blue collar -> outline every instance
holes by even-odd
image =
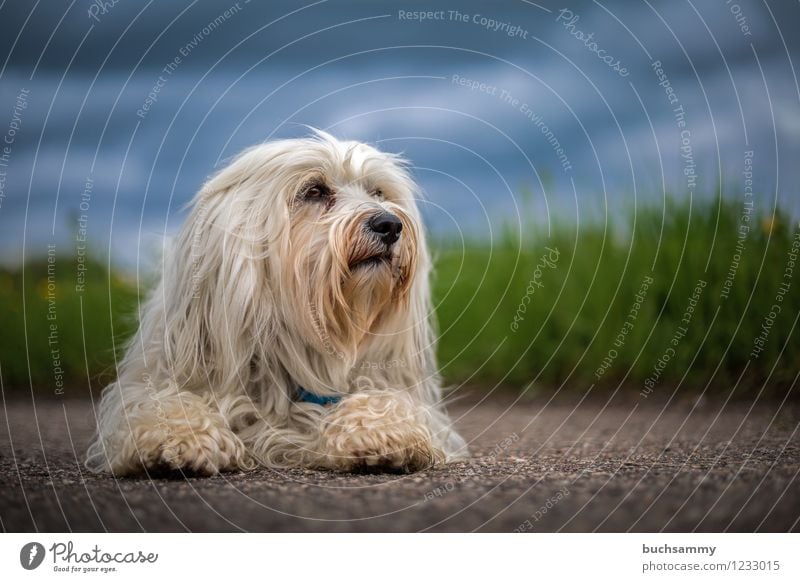
[[[299,402],[306,402],[324,406],[335,404],[341,400],[342,396],[338,395],[334,396],[321,396],[308,391],[302,387],[298,386],[296,395]]]

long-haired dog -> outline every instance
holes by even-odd
[[[203,186],[170,254],[165,257],[161,280],[142,309],[139,328],[118,368],[118,380],[104,389],[97,411],[98,433],[88,452],[87,467],[120,475],[164,467],[207,474],[262,465],[273,467],[310,467],[346,470],[371,467],[392,470],[415,470],[466,456],[466,442],[454,431],[441,403],[441,389],[434,358],[435,339],[429,291],[430,263],[416,201],[417,190],[399,158],[358,142],[344,142],[320,131],[312,138],[270,142],[247,150]]]

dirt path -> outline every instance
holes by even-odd
[[[7,531],[203,531],[207,530],[288,531],[594,531],[783,531],[800,529],[800,455],[800,410],[776,404],[735,407],[672,405],[668,408],[630,401],[550,405],[529,402],[512,406],[511,400],[504,398],[478,403],[459,402],[450,407],[463,434],[471,441],[471,461],[409,475],[354,475],[300,470],[277,472],[264,469],[245,474],[230,474],[213,478],[117,479],[85,473],[75,453],[82,455],[91,432],[93,415],[89,401],[37,401],[35,409],[30,401],[9,401],[0,419],[0,526]]]

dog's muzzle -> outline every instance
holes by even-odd
[[[363,222],[363,235],[354,248],[353,254],[350,258],[350,268],[373,266],[390,265],[395,255],[393,248],[400,238],[403,227],[402,221],[393,213],[382,211],[372,215]]]
[[[385,245],[390,246],[394,244],[399,238],[403,227],[401,220],[396,216],[388,212],[381,212],[368,220],[367,224],[369,228]]]

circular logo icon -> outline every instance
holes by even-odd
[[[20,552],[20,562],[23,568],[27,570],[32,570],[40,566],[44,559],[45,555],[45,549],[42,544],[35,542],[30,542],[23,546]]]

